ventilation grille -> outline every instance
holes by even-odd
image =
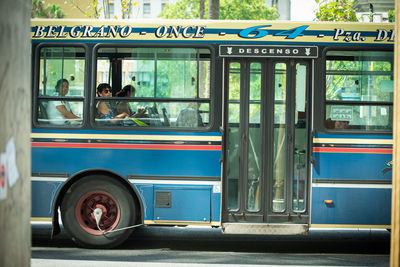
[[[170,208],[171,206],[171,192],[169,191],[156,191],[155,194],[155,207],[158,208]]]

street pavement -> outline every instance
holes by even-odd
[[[32,248],[32,267],[58,266],[62,267],[89,266],[104,267],[125,266],[156,266],[175,266],[179,267],[186,266],[202,267],[207,266],[316,266],[389,266],[390,240],[390,233],[384,230],[375,231],[354,229],[346,230],[312,230],[308,235],[298,236],[268,236],[230,235],[222,234],[219,229],[188,227],[142,227],[136,230],[128,240],[118,248],[106,250],[77,248],[64,232],[53,240],[49,239],[50,225],[33,225]]]

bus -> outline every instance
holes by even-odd
[[[389,23],[340,23],[261,21],[159,20],[51,20],[33,19],[31,28],[32,48],[32,126],[31,138],[32,158],[32,221],[52,222],[52,236],[60,233],[61,224],[78,246],[108,249],[122,244],[138,226],[197,226],[217,227],[226,234],[265,234],[284,235],[307,234],[311,228],[351,228],[390,229],[391,218],[393,99],[394,25]]]

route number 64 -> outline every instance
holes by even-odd
[[[261,38],[266,36],[269,34],[268,30],[260,28],[270,27],[273,25],[263,25],[261,26],[256,26],[245,29],[241,31],[240,31],[238,35],[243,38],[252,39]],[[303,36],[304,34],[303,33],[306,28],[308,28],[308,25],[297,27],[292,29],[281,31],[270,35],[277,36],[286,36],[285,40],[286,39],[294,39],[299,36]]]

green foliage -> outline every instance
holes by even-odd
[[[222,20],[273,20],[278,19],[279,16],[275,7],[270,7],[266,6],[263,0],[221,0],[220,3],[219,18]],[[172,19],[195,19],[199,18],[200,4],[200,0],[179,0],[174,4],[168,4],[164,10],[160,15],[161,18]],[[207,19],[208,7],[207,0],[205,2],[205,11],[204,18]]]
[[[265,5],[265,1],[261,0],[221,0],[220,5],[220,11],[219,15],[221,20],[275,20],[279,18],[276,7],[268,7]]]
[[[100,16],[101,8],[98,9],[98,2],[97,0],[93,0],[89,2],[89,5],[82,7],[83,4],[78,0],[65,0],[68,1],[69,5],[73,6],[75,8],[87,17],[90,18],[98,19]],[[86,2],[85,5],[87,4]]]
[[[395,22],[395,10],[389,10],[388,13],[388,21],[391,22]]]
[[[46,13],[48,18],[63,18],[65,15],[64,11],[62,10],[60,6],[53,4],[49,4],[46,9]]]
[[[159,17],[167,19],[190,19],[199,18],[200,2],[199,0],[180,0],[175,2],[175,4],[167,4],[164,10],[159,16]],[[208,6],[206,3],[205,5],[205,18],[207,15],[208,10]]]
[[[53,4],[48,4],[46,8],[44,6],[44,1],[40,0],[32,0],[32,4],[31,17],[34,18],[61,18],[65,17],[65,13],[64,12],[61,8],[60,6]]]
[[[336,0],[332,1],[328,0],[315,0],[318,5],[318,9],[315,14],[318,21],[326,21],[347,22],[351,21],[356,23],[358,20],[356,16],[356,10],[354,9],[355,1],[353,0]]]
[[[32,4],[31,17],[32,18],[44,17],[44,4],[42,0],[32,0]]]

